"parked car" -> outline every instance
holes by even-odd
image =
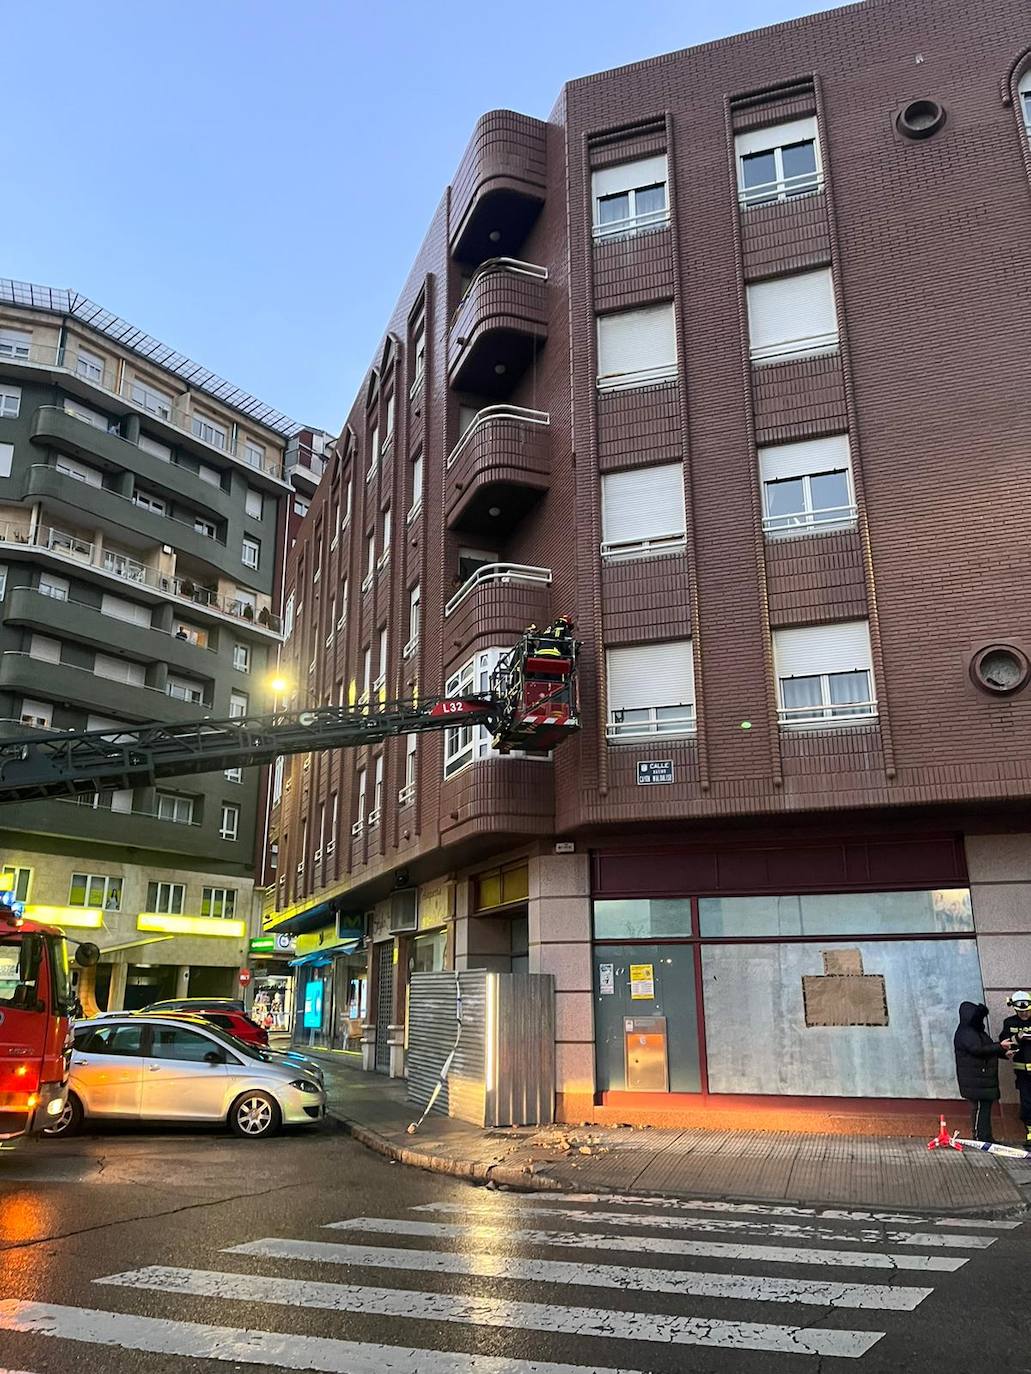
[[[202,1008],[234,1010],[242,1013],[245,1009],[243,999],[212,997],[194,997],[188,998],[163,1000],[151,1004],[141,1009],[149,1012],[194,1011]]]
[[[189,1014],[200,1017],[211,1024],[242,1041],[256,1045],[267,1046],[269,1042],[268,1032],[249,1017],[244,1012],[221,1007],[204,1005],[187,1009]]]
[[[239,1042],[201,1019],[179,1015],[128,1014],[75,1023],[69,1089],[65,1111],[44,1134],[53,1137],[72,1135],[88,1120],[156,1121],[228,1124],[236,1135],[250,1139],[268,1138],[283,1125],[311,1125],[324,1118],[326,1101],[322,1084],[296,1062],[265,1058],[265,1052]]]
[[[238,1036],[222,1022],[231,1019],[215,1012],[185,1013],[172,1012],[162,1014],[166,1017],[191,1023],[196,1020],[216,1027],[226,1039],[233,1041],[235,1050],[246,1053],[248,1057],[261,1059],[265,1062],[281,1062],[295,1065],[324,1086],[324,1072],[322,1066],[314,1059],[294,1049],[273,1049],[263,1042]],[[144,1017],[151,1015],[148,1010],[132,1013],[121,1013]]]

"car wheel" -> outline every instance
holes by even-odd
[[[64,1109],[61,1115],[55,1119],[52,1125],[44,1129],[43,1136],[50,1138],[61,1138],[77,1134],[81,1128],[84,1118],[84,1112],[81,1102],[74,1093],[69,1092]]]
[[[267,1137],[278,1131],[281,1123],[281,1114],[278,1104],[269,1094],[259,1091],[252,1091],[245,1094],[234,1103],[229,1115],[229,1125],[237,1136],[250,1139],[259,1139]]]

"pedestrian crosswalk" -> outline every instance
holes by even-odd
[[[788,1372],[828,1359],[860,1360],[883,1342],[902,1337],[925,1303],[959,1300],[957,1272],[978,1260],[1021,1223],[798,1208],[778,1205],[611,1195],[518,1195],[473,1191],[409,1208],[404,1215],[339,1217],[322,1222],[314,1235],[256,1236],[205,1254],[199,1265],[146,1264],[90,1277],[90,1301],[82,1306],[0,1297],[0,1349],[15,1371],[34,1367],[18,1357],[44,1338],[108,1370],[115,1351],[150,1352],[175,1359],[175,1370],[192,1374],[192,1361],[338,1374],[647,1374],[685,1368],[685,1347],[723,1351],[720,1367],[732,1371],[737,1356],[756,1351]]]

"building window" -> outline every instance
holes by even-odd
[[[108,911],[120,911],[123,882],[122,878],[73,872],[70,883],[68,905],[73,907],[90,908]]]
[[[104,380],[104,361],[102,357],[86,350],[80,346],[77,353],[75,368],[76,375],[86,380],[98,383],[102,385]]]
[[[383,627],[380,632],[379,639],[379,645],[378,674],[374,684],[374,690],[379,694],[382,700],[385,686],[388,664],[388,633],[387,628]]]
[[[171,462],[172,454],[172,448],[144,433],[140,433],[137,443],[138,447],[143,451],[165,462]]]
[[[412,380],[410,388],[410,394],[414,394],[422,382],[425,370],[426,354],[426,334],[424,310],[421,308],[411,327],[412,371]]]
[[[338,792],[332,792],[330,799],[330,826],[325,845],[325,853],[328,858],[335,852],[338,821]]]
[[[242,560],[245,566],[255,570],[259,568],[260,546],[259,541],[248,536],[244,536],[242,543]]]
[[[375,532],[371,532],[367,537],[366,570],[362,585],[363,592],[369,590],[372,584],[375,571],[376,560],[375,547]]]
[[[0,870],[0,890],[13,893],[15,901],[27,902],[29,894],[33,869],[3,864]]]
[[[0,564],[0,599],[5,595],[8,572],[8,566],[5,564]]]
[[[31,658],[51,663],[59,664],[61,660],[62,645],[60,640],[37,634],[31,634],[28,653]]]
[[[9,443],[0,443],[0,477],[8,477],[11,475],[13,466],[14,445]]]
[[[375,757],[374,765],[373,806],[368,815],[368,822],[370,828],[378,824],[381,819],[383,783],[384,759],[382,754]]]
[[[139,380],[133,380],[130,384],[129,391],[132,402],[146,411],[163,420],[170,420],[172,415],[173,397]]]
[[[38,589],[41,594],[55,600],[67,601],[69,597],[69,589],[70,585],[67,579],[42,571],[39,576]]]
[[[310,508],[310,502],[302,496],[296,495],[293,500],[293,508],[295,515],[302,519],[306,516]]]
[[[372,682],[371,671],[371,647],[367,647],[364,651],[363,658],[363,687],[361,696],[359,698],[359,705],[366,705],[370,699]]]
[[[224,919],[232,919],[235,913],[236,889],[232,889],[215,887],[204,887],[202,890],[201,917]]]
[[[208,484],[221,488],[222,484],[222,474],[219,469],[210,466],[204,463],[198,463],[197,468],[197,474],[200,479]]]
[[[381,570],[389,562],[392,528],[390,507],[388,506],[383,512],[381,547],[381,553],[377,565]]]
[[[246,673],[250,672],[250,648],[247,644],[239,643],[235,643],[233,647],[233,667],[238,671]]]
[[[264,470],[266,457],[265,447],[249,439],[244,443],[244,458],[246,463],[257,470]],[[216,445],[220,448],[225,446],[224,442]]]
[[[204,537],[211,540],[216,540],[218,532],[216,524],[202,517],[198,516],[194,518],[193,527],[195,532]]]
[[[365,817],[366,779],[366,769],[360,769],[357,774],[356,791],[356,818],[352,826],[352,836],[359,836],[364,829]]]
[[[95,654],[93,671],[95,676],[138,687],[145,686],[145,665],[133,661],[101,654]]]
[[[420,585],[416,584],[411,590],[410,601],[409,636],[402,655],[407,658],[414,652],[418,645],[420,632],[421,590]]]
[[[178,640],[187,642],[199,648],[206,648],[208,644],[208,632],[187,622],[175,620],[173,624],[174,637]],[[139,608],[147,611],[149,618],[149,610],[145,608]]]
[[[53,708],[52,704],[26,698],[22,700],[19,719],[21,724],[40,729],[50,729],[52,725],[52,716]]]
[[[868,625],[865,620],[834,624],[777,630],[772,634],[780,721],[784,726],[827,726],[875,717],[877,709],[873,688],[872,662]]]
[[[694,735],[696,726],[693,652],[690,639],[664,643],[612,648],[607,651],[608,701],[607,737],[611,741],[633,741],[661,736]]]
[[[248,696],[244,693],[232,692],[230,696],[229,707],[229,714],[231,718],[241,718],[247,716],[249,704]]]
[[[366,480],[370,480],[374,474],[378,466],[380,454],[380,438],[378,425],[373,425],[370,430],[369,439],[369,449],[370,455],[369,464],[366,475]]]
[[[150,882],[148,886],[148,910],[153,913],[170,914],[182,914],[185,903],[185,884],[168,882]]]
[[[413,733],[406,736],[405,753],[405,765],[404,784],[398,795],[398,803],[403,806],[408,804],[414,800],[416,789],[417,747],[418,735]]]
[[[822,439],[768,447],[758,450],[763,496],[763,528],[768,534],[787,535],[853,526],[857,515],[853,488],[848,435],[840,435]]]
[[[156,797],[158,819],[179,824],[192,824],[194,815],[194,798],[171,793],[157,792]]]
[[[191,430],[194,436],[206,443],[221,450],[225,450],[227,443],[227,432],[225,428],[213,420],[199,414],[193,414],[191,422]]]
[[[171,698],[198,705],[204,703],[204,690],[202,685],[190,679],[169,676],[166,685],[166,694]]]
[[[839,344],[838,325],[831,270],[823,269],[750,284],[746,287],[749,325],[751,359],[756,362],[802,357],[835,351]]]
[[[600,238],[637,232],[642,229],[659,227],[669,222],[667,187],[668,170],[666,154],[594,171],[592,178],[594,237]]]
[[[295,619],[295,593],[291,592],[287,599],[284,616],[284,623],[283,627],[284,639],[288,640],[293,634]]]
[[[77,805],[95,810],[102,809],[118,813],[131,814],[133,809],[133,789],[122,789],[116,790],[106,789],[99,792],[79,794],[75,799]]]
[[[63,409],[65,413],[104,433],[117,431],[117,425],[105,414],[86,406],[80,402],[71,398],[65,397],[63,403]]]
[[[239,767],[236,767],[224,770],[224,777],[227,782],[238,784],[243,782],[243,769]]]
[[[277,756],[273,770],[273,777],[272,800],[273,805],[277,804],[280,800],[282,795],[283,787],[285,764],[285,760],[284,756]]]
[[[346,485],[344,509],[341,522],[341,530],[349,523],[352,511],[353,491],[353,478],[349,478]]]
[[[814,192],[823,184],[815,117],[807,118],[741,134],[736,137],[735,148],[738,170],[739,199],[743,206],[764,204]]]
[[[249,486],[246,491],[245,504],[245,510],[248,517],[258,520],[263,519],[263,508],[264,502],[263,493]]]
[[[221,808],[220,837],[226,840],[235,841],[238,837],[240,810],[238,805],[223,802]]]
[[[136,490],[133,496],[133,502],[138,507],[163,517],[168,515],[168,503],[162,498],[142,490]]]
[[[5,357],[26,360],[30,357],[32,333],[0,328],[0,357]]]
[[[422,507],[423,487],[423,457],[421,451],[413,459],[411,467],[411,482],[410,505],[407,516],[408,521],[413,519]]]
[[[467,725],[444,731],[444,777],[450,777],[471,763],[495,753],[491,746],[491,732],[481,725]],[[489,692],[492,672],[509,651],[498,648],[489,648],[478,653],[454,673],[445,683],[445,697],[456,697]]]
[[[56,472],[97,488],[101,488],[103,484],[103,474],[98,470],[66,455],[58,455],[55,459],[54,465]]]
[[[386,400],[385,417],[385,432],[384,443],[389,442],[393,436],[395,420],[395,398],[392,392]]]
[[[100,600],[100,615],[112,617],[116,620],[123,620],[132,625],[142,625],[150,630],[150,606],[140,606],[135,602],[127,602],[119,596],[111,596],[105,592]],[[180,638],[188,638],[185,634]],[[178,627],[175,633],[179,633]]]
[[[597,320],[599,389],[616,389],[643,386],[675,377],[677,369],[677,359],[673,305],[666,303],[641,309],[600,316]]]
[[[666,553],[686,547],[686,525],[683,470],[680,463],[605,474],[602,478],[602,556],[611,559],[622,559]]]
[[[21,389],[4,381],[0,386],[0,418],[7,418],[14,419],[18,418],[20,411]]]
[[[1018,85],[1018,99],[1024,125],[1029,137],[1031,137],[1031,67],[1021,78]]]

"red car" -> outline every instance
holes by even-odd
[[[267,1047],[269,1041],[268,1032],[240,1010],[226,1004],[226,999],[212,999],[210,1003],[202,998],[190,999],[180,999],[173,1008],[168,1008],[168,1004],[155,1004],[143,1009],[147,1012],[169,1009],[200,1017],[215,1026],[245,1042]]]

